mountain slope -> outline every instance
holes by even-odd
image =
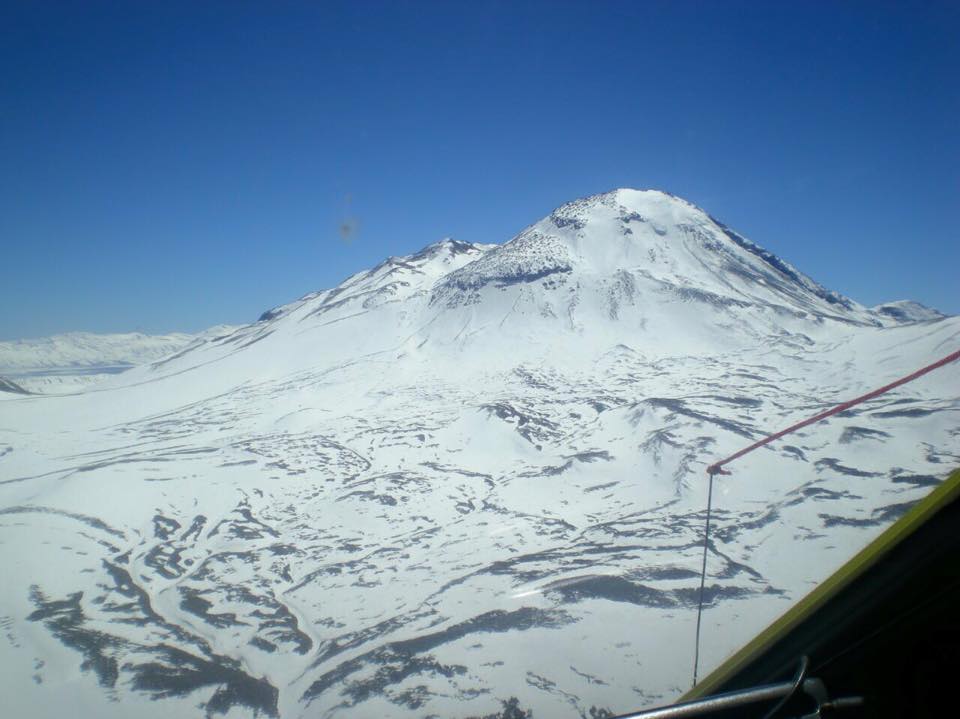
[[[265,313],[258,322],[116,376],[77,396],[0,399],[0,537],[9,560],[0,597],[5,685],[23,710],[52,715],[61,696],[88,714],[193,716],[201,703],[208,714],[303,716],[487,716],[514,696],[537,716],[588,716],[592,707],[623,711],[669,700],[687,689],[692,663],[707,464],[774,430],[924,365],[960,344],[959,319],[890,317],[827,290],[686,202],[663,193],[621,190],[566,205],[501,246],[443,241]],[[871,539],[960,461],[958,368],[952,366],[739,461],[717,486],[701,670],[707,671]]]

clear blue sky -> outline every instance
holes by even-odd
[[[960,235],[960,2],[799,2],[317,2],[313,3],[85,2],[0,3],[0,340],[74,330],[160,332],[251,321],[263,310],[339,280],[388,256],[407,253],[447,235],[475,242],[502,242],[564,201],[622,186],[662,188],[683,196],[827,285],[867,304],[907,297],[960,314]],[[357,219],[357,233],[345,242],[337,230],[348,217]]]

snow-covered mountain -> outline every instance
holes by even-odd
[[[619,190],[565,205],[500,246],[446,240],[264,313],[258,322],[105,380],[81,395],[49,397],[0,393],[0,524],[5,580],[0,592],[2,684],[18,713],[52,717],[70,709],[100,716],[252,716],[484,717],[498,714],[512,697],[538,717],[590,716],[592,708],[625,711],[672,700],[689,687],[708,464],[754,439],[942,357],[960,345],[960,319],[919,312],[900,303],[870,309],[825,288],[684,200],[656,191]],[[960,368],[953,365],[740,460],[717,483],[700,672],[704,674],[845,561],[960,463]]]
[[[884,316],[900,322],[915,322],[939,320],[945,318],[944,314],[934,309],[925,306],[915,301],[903,300],[881,304],[873,308],[874,311]]]
[[[150,335],[137,332],[109,334],[75,332],[34,339],[25,339],[0,342],[0,376],[29,391],[44,392],[75,390],[99,381],[110,375],[125,371],[134,366],[159,360],[183,349],[194,342],[227,335],[237,327],[219,325],[197,334],[175,333],[163,335]]]

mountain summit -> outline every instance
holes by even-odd
[[[430,357],[432,361],[499,363],[559,352],[580,356],[585,348],[622,343],[642,345],[647,355],[733,351],[760,343],[802,345],[842,327],[884,327],[931,320],[936,315],[892,304],[870,309],[824,287],[778,257],[736,233],[693,204],[662,191],[621,189],[567,203],[503,244],[478,245],[446,239],[409,256],[389,258],[373,269],[355,274],[333,289],[319,291],[263,313],[259,322],[179,358],[156,365],[153,372],[180,371],[191,364],[234,355],[237,349],[258,346],[258,353],[274,357],[257,363],[262,367],[278,364],[271,342],[286,336],[280,366],[288,370],[320,351],[344,359],[374,352]],[[451,354],[470,350],[458,360]]]
[[[876,324],[878,319],[852,301],[822,287],[785,262],[732,231],[690,203],[664,192],[622,189],[565,204],[506,243],[487,252],[484,257],[456,271],[442,282],[435,292],[450,305],[477,300],[477,291],[489,285],[501,288],[515,284],[527,284],[551,278],[544,288],[554,291],[572,285],[592,285],[591,290],[606,292],[606,315],[617,320],[621,306],[674,301],[697,301],[711,305],[717,310],[762,307],[799,318],[830,319]]]

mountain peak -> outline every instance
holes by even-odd
[[[245,341],[252,345],[271,331],[301,333],[307,329],[334,326],[352,337],[367,322],[370,329],[362,331],[364,351],[395,350],[417,354],[429,342],[464,348],[470,342],[497,344],[512,332],[537,346],[581,340],[587,334],[604,338],[671,338],[671,346],[700,351],[703,347],[740,346],[786,332],[815,333],[824,322],[877,326],[888,325],[892,320],[823,287],[780,258],[743,237],[690,202],[662,190],[621,188],[566,203],[501,245],[479,245],[446,237],[409,255],[393,257],[338,284],[264,313]]]
[[[662,221],[672,221],[686,219],[693,213],[705,217],[706,213],[691,203],[668,192],[652,189],[620,188],[607,192],[582,198],[565,203],[551,213],[550,218],[559,228],[572,227],[579,229],[592,219],[616,214],[622,218],[635,217],[654,217]]]
[[[432,258],[439,256],[453,256],[480,252],[488,246],[471,243],[459,240],[450,237],[446,237],[438,241],[430,244],[422,248],[413,254],[400,259],[408,261],[414,261]]]

